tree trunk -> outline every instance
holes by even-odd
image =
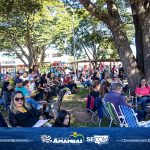
[[[139,82],[139,80],[143,74],[142,73],[138,68],[138,66],[132,51],[130,47],[130,45],[127,38],[125,33],[122,30],[121,32],[121,28],[116,29],[117,27],[117,25],[115,29],[113,24],[112,26],[111,24],[110,29],[113,35],[115,43],[115,45],[117,49],[122,63],[126,73],[129,85],[131,92],[131,93],[134,92],[135,89]]]
[[[96,72],[97,61],[93,61],[95,62],[92,62],[92,64],[94,72]]]
[[[139,69],[143,72],[144,75],[144,56],[143,51],[144,53],[142,38],[143,40],[142,33],[142,23],[143,23],[141,19],[142,19],[141,17],[141,13],[139,13],[139,7],[138,9],[139,5],[138,4],[134,2],[133,4],[131,1],[131,7],[133,16],[133,20],[135,29],[135,36],[136,52],[136,60],[138,64]]]
[[[150,2],[149,0],[145,0],[137,1],[130,0],[132,11],[134,23],[135,29],[135,38],[137,54],[136,57],[138,65],[147,79],[148,80],[150,80]]]
[[[44,63],[45,58],[45,54],[46,50],[43,49],[41,53],[40,65],[41,67]]]
[[[108,0],[107,3],[107,5],[108,13],[96,11],[99,9],[89,0],[80,0],[80,1],[88,11],[98,19],[104,22],[112,32],[116,48],[117,48],[120,58],[126,73],[131,93],[134,92],[135,88],[138,84],[139,83],[139,79],[143,74],[139,69],[136,60],[130,47],[130,44],[127,37],[122,24],[121,18],[117,9],[117,6],[115,5],[115,1]],[[145,53],[144,55],[146,55]]]
[[[147,81],[150,81],[150,5],[149,8],[147,11],[147,13],[145,13],[145,15],[142,20],[143,21],[142,24],[142,30],[143,42],[143,46],[144,52],[143,50],[144,58],[144,64],[145,76],[147,79]]]
[[[33,61],[32,57],[29,57],[28,64],[29,68],[32,68],[34,64]]]
[[[108,3],[108,14],[109,18],[106,21],[108,27],[111,31],[114,39],[115,45],[117,49],[118,53],[122,63],[127,76],[127,78],[131,92],[132,93],[134,93],[136,87],[138,86],[139,82],[140,79],[143,74],[143,73],[139,68],[133,53],[131,49],[130,44],[127,37],[126,33],[123,27],[123,24],[121,18],[117,9],[113,9],[114,5],[115,5],[114,2],[110,1],[112,2]]]

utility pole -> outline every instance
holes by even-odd
[[[72,9],[72,14],[73,12],[72,19],[72,23],[73,37],[73,45],[74,59],[74,68],[75,78],[75,82],[77,77],[76,72],[76,56],[75,43],[75,37],[74,24],[74,19],[75,21],[74,16],[74,9]]]

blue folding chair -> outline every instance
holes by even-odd
[[[146,121],[138,122],[138,120],[136,114],[133,109],[125,106],[120,105],[119,108],[123,116],[124,116],[125,122],[128,128],[129,127],[150,127],[150,121]]]

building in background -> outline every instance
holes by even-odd
[[[4,52],[0,52],[0,72],[4,74],[7,72],[12,73],[16,72],[18,69],[20,73],[21,72],[25,70],[27,66],[25,66],[23,62],[19,59],[15,57],[15,54],[11,53],[10,52],[8,56],[8,53]],[[46,50],[46,56],[44,62],[48,64],[48,63],[51,64],[64,63],[68,63],[72,61],[73,61],[73,57],[66,55],[53,48],[50,48]]]

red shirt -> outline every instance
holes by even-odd
[[[70,82],[70,78],[68,76],[67,80],[66,77],[63,82],[64,84],[68,84]]]
[[[145,86],[146,87],[138,87],[136,88],[135,93],[142,96],[146,96],[150,94],[150,88]]]

